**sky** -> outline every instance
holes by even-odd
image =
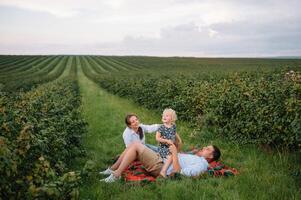
[[[165,0],[0,0],[0,54],[67,54],[114,55],[180,56],[207,57],[259,57],[282,56],[301,56],[301,0],[295,0]]]

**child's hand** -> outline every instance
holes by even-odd
[[[171,140],[167,140],[166,143],[170,145],[174,144]]]

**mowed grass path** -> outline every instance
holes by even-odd
[[[223,154],[222,158],[225,163],[240,170],[240,175],[228,178],[213,178],[205,176],[199,179],[187,178],[183,178],[180,180],[161,180],[154,183],[140,185],[120,182],[108,184],[99,181],[104,176],[98,175],[98,171],[107,167],[110,163],[112,158],[123,150],[124,146],[122,138],[122,133],[125,127],[124,120],[124,116],[128,113],[132,112],[137,113],[143,123],[147,124],[156,123],[160,123],[161,116],[146,109],[140,107],[128,100],[117,97],[106,92],[93,82],[87,79],[79,68],[78,76],[82,100],[82,109],[84,117],[88,123],[88,134],[85,138],[84,143],[87,152],[87,156],[77,160],[78,167],[83,167],[85,161],[90,160],[94,161],[94,168],[91,176],[84,180],[84,184],[80,190],[80,198],[83,199],[182,199],[300,199],[300,189],[295,181],[290,174],[290,156],[281,154],[268,154],[263,152],[252,146],[247,146],[243,147],[215,139],[205,134],[204,137],[190,137],[193,130],[188,128],[184,123],[177,123],[178,131],[185,143],[186,148],[191,144],[197,144],[205,145],[210,143],[217,144],[221,149]],[[146,140],[150,143],[155,144],[154,135],[149,134]]]

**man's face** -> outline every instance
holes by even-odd
[[[214,149],[212,145],[204,147],[198,152],[197,151],[197,155],[200,156],[204,157],[206,159],[212,159],[213,157],[213,153]]]

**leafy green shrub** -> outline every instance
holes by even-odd
[[[136,102],[148,108],[156,110],[160,112],[167,107],[173,107],[177,112],[179,119],[189,121],[196,126],[200,128],[209,127],[214,127],[216,133],[241,144],[248,143],[260,144],[290,148],[301,148],[301,120],[300,116],[301,110],[301,80],[299,72],[294,72],[286,73],[282,71],[266,72],[245,72],[220,75],[178,75],[172,74],[168,75],[150,74],[145,74],[141,73],[130,75],[105,74],[101,75],[93,74],[86,68],[86,75],[93,80],[112,93],[132,99]]]
[[[1,178],[0,182],[1,186],[0,192],[3,199],[18,198],[30,199],[35,198],[70,198],[77,195],[77,190],[79,175],[74,172],[68,172],[67,165],[71,159],[82,154],[81,143],[81,138],[85,130],[86,123],[82,119],[78,109],[80,102],[78,87],[76,81],[69,79],[65,79],[58,82],[50,83],[40,86],[35,89],[25,93],[18,93],[14,96],[2,95],[0,103],[0,156],[1,162],[0,166]]]
[[[238,141],[242,143],[250,143],[265,144],[273,146],[280,146],[296,148],[301,144],[300,136],[301,130],[301,120],[300,116],[301,110],[301,84],[290,80],[284,80],[282,74],[274,74],[254,79],[250,79],[248,75],[241,76],[236,75],[223,82],[216,85],[217,89],[222,90],[217,97],[211,99],[209,103],[209,108],[214,114],[212,119],[219,129],[219,133],[232,140]]]

